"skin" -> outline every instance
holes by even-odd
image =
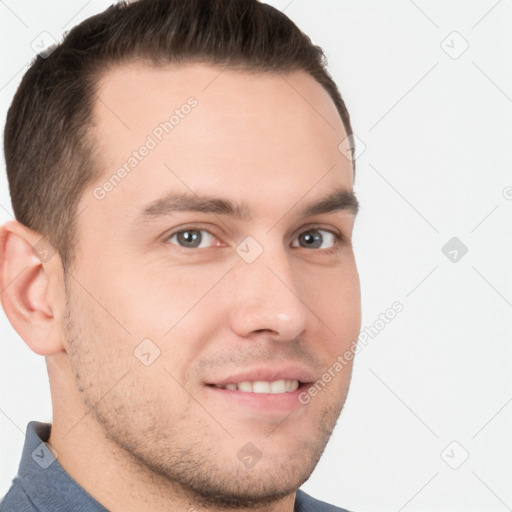
[[[297,488],[309,478],[322,453],[341,412],[348,391],[352,367],[348,365],[309,403],[286,414],[234,407],[211,396],[205,383],[247,368],[293,362],[309,368],[318,379],[357,338],[361,325],[359,280],[351,240],[355,216],[345,210],[299,219],[299,208],[339,187],[354,190],[351,163],[337,148],[347,135],[332,100],[324,89],[306,73],[270,74],[223,70],[204,64],[156,68],[140,61],[113,68],[101,80],[94,109],[95,127],[102,176],[84,192],[77,207],[78,256],[69,276],[64,277],[58,253],[44,262],[31,250],[41,236],[13,220],[1,227],[1,256],[2,304],[13,326],[33,351],[46,357],[54,414],[49,444],[58,452],[58,461],[79,484],[111,511],[261,510],[292,511]],[[143,223],[135,222],[143,207],[169,191],[192,192],[247,202],[253,218],[244,220],[208,213],[182,212]],[[199,103],[102,201],[95,198],[92,192],[119,168],[152,131],[192,95]],[[311,223],[344,235],[345,239],[333,254],[324,253],[336,243],[324,230],[322,248],[301,247],[299,235],[311,229]],[[182,247],[170,233],[190,224],[207,231],[200,248]],[[249,265],[234,250],[249,235],[264,249],[261,255]],[[147,367],[133,353],[143,339],[151,339],[161,354]],[[250,441],[263,455],[251,468],[241,463],[237,454]]]

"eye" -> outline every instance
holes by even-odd
[[[194,228],[186,228],[171,234],[166,240],[170,241],[180,246],[184,248],[203,248],[208,247],[207,243],[215,238],[210,232],[204,229]],[[206,234],[206,237],[202,234]],[[173,242],[174,238],[176,242]],[[204,245],[205,241],[207,245]]]
[[[329,230],[314,227],[300,233],[298,237],[299,243],[302,243],[301,247],[312,249],[336,249],[338,244],[342,241],[343,237],[336,233]],[[327,242],[327,247],[322,247],[322,245]],[[321,233],[325,233],[327,235],[322,235]],[[327,252],[333,252],[332,251],[325,251]],[[294,247],[298,247],[295,244]]]
[[[340,245],[344,240],[343,236],[335,232],[315,226],[301,232],[296,238],[300,245],[293,244],[292,246],[309,249],[321,249],[322,253],[329,254],[338,250]],[[213,246],[220,247],[224,245],[208,230],[201,227],[185,227],[180,230],[170,234],[165,240],[186,249],[196,249],[207,248]],[[214,240],[218,241],[211,245]]]

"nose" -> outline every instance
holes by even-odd
[[[307,298],[301,296],[302,291],[299,287],[299,277],[292,267],[285,250],[281,247],[271,252],[267,249],[253,262],[238,261],[233,270],[231,283],[234,287],[232,297],[230,321],[232,330],[239,336],[244,337],[258,336],[264,333],[276,341],[291,341],[301,336],[305,329],[308,315]]]

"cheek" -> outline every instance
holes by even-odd
[[[333,339],[333,344],[339,346],[348,343],[358,336],[361,324],[361,298],[359,277],[355,265],[348,265],[344,267],[330,269],[318,273],[314,279],[310,276],[303,284],[304,294],[307,298],[306,303],[318,317],[321,328],[331,335],[329,339]]]
[[[70,365],[83,401],[88,409],[95,408],[102,418],[101,422],[115,430],[115,423],[123,414],[127,422],[135,419],[146,428],[151,427],[147,422],[152,419],[151,412],[169,406],[170,395],[176,403],[180,388],[164,369],[169,367],[180,381],[180,376],[165,360],[165,355],[172,352],[159,341],[162,352],[156,358],[154,349],[146,343],[143,352],[148,352],[151,358],[148,365],[142,356],[141,351],[134,350],[134,346],[140,344],[140,339],[128,334],[102,309],[98,312],[98,304],[89,297],[79,293],[74,299],[66,331],[69,345],[68,354]]]
[[[102,311],[95,311],[102,316],[102,322],[93,328],[110,334],[111,351],[114,364],[120,364],[140,366],[146,362],[153,368],[159,368],[165,380],[173,380],[165,372],[165,368],[182,383],[184,377],[184,373],[211,338],[225,315],[219,315],[219,305],[213,301],[213,294],[207,294],[219,281],[225,271],[208,268],[166,268],[149,266],[124,275],[120,272],[110,281],[108,288],[104,293],[104,299],[116,321]]]
[[[220,273],[207,268],[201,269],[170,267],[149,267],[145,269],[134,269],[124,272],[119,272],[108,282],[108,289],[104,291],[106,301],[113,314],[134,339],[149,337],[159,338],[172,336],[172,331],[183,324],[193,329],[197,322],[198,310],[204,315],[204,308],[198,307],[208,292],[219,280]]]

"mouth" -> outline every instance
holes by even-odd
[[[220,389],[224,389],[232,391],[238,391],[247,393],[270,394],[279,394],[292,392],[298,389],[302,383],[297,380],[285,379],[279,379],[281,380],[269,381],[244,381],[237,383],[229,383],[222,385],[210,385]]]
[[[300,399],[301,394],[313,384],[313,380],[301,380],[297,378],[275,378],[271,380],[247,380],[240,378],[233,378],[231,382],[227,380],[221,383],[211,384],[205,384],[209,398],[217,401],[218,406],[225,409],[226,414],[253,411],[262,414],[270,414],[277,415],[288,414],[296,409],[303,408],[305,404]]]
[[[236,414],[240,411],[245,412],[258,412],[258,419],[263,414],[284,414],[289,413],[295,409],[304,408],[304,402],[300,400],[301,395],[316,381],[315,372],[303,366],[289,362],[283,363],[278,367],[263,366],[248,368],[205,382],[208,396],[227,415]]]

